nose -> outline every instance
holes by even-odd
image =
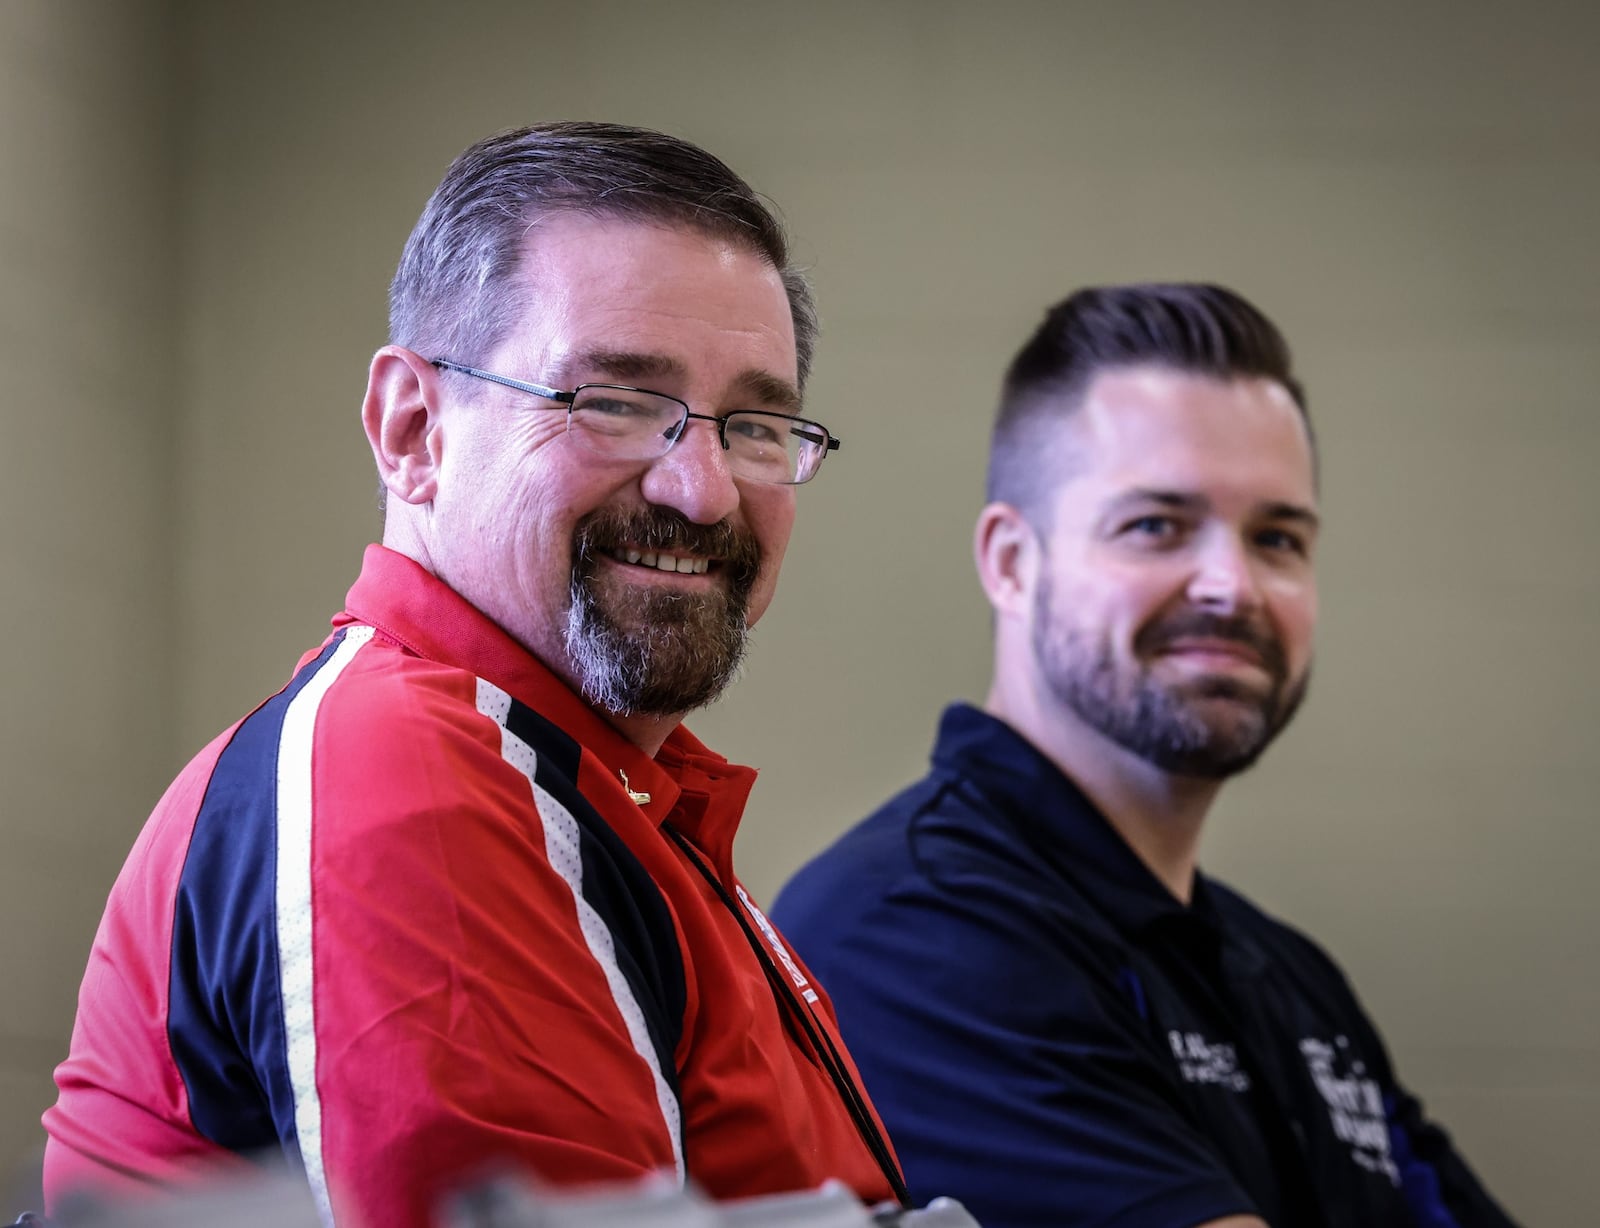
[[[1261,604],[1261,596],[1251,559],[1243,543],[1229,537],[1225,540],[1219,534],[1217,539],[1204,544],[1198,555],[1194,572],[1189,581],[1187,592],[1190,601],[1194,606],[1225,616],[1232,616],[1253,610]]]
[[[673,508],[695,523],[714,524],[732,514],[740,504],[740,493],[730,472],[716,422],[690,420],[665,455],[654,461],[644,475],[641,485],[644,497],[652,503]]]

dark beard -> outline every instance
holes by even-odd
[[[1226,678],[1205,679],[1185,686],[1162,685],[1142,663],[1133,670],[1120,670],[1107,644],[1092,647],[1081,634],[1056,635],[1052,624],[1050,585],[1047,577],[1037,597],[1034,639],[1034,656],[1054,694],[1088,725],[1145,762],[1175,775],[1218,780],[1249,769],[1291,719],[1307,692],[1309,673],[1290,684],[1283,649],[1274,636],[1246,619],[1220,617],[1192,610],[1146,626],[1134,640],[1134,661],[1149,661],[1165,644],[1185,636],[1203,636],[1245,643],[1256,651],[1273,684],[1265,694],[1257,694]],[[1207,710],[1226,702],[1228,714]]]
[[[667,716],[680,714],[711,703],[735,677],[747,646],[749,598],[759,571],[759,551],[753,535],[726,522],[701,526],[668,509],[652,506],[633,514],[603,509],[584,518],[575,529],[565,646],[581,693],[596,707],[618,715]],[[722,585],[705,593],[671,593],[599,582],[599,558],[622,546],[718,558]]]

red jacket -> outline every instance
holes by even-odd
[[[374,546],[331,636],[282,691],[212,743],[185,770],[156,808],[113,889],[83,983],[70,1055],[57,1072],[60,1100],[45,1114],[47,1204],[80,1187],[117,1193],[278,1150],[303,1167],[325,1215],[342,1224],[425,1225],[438,1196],[493,1161],[509,1161],[555,1184],[626,1178],[667,1168],[721,1199],[802,1188],[837,1176],[871,1202],[890,1189],[795,1016],[787,1018],[750,938],[760,932],[781,957],[770,965],[797,992],[790,997],[842,1053],[830,1004],[745,899],[748,931],[663,825],[682,834],[730,895],[744,897],[731,868],[731,845],[753,777],[678,728],[653,760],[625,740],[495,624],[405,557]]]

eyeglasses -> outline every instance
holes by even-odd
[[[566,405],[568,435],[589,452],[618,460],[651,460],[664,456],[681,437],[691,418],[714,423],[731,473],[738,478],[770,483],[798,485],[814,477],[828,452],[838,450],[841,443],[820,424],[794,416],[764,411],[740,410],[717,416],[693,413],[686,402],[668,395],[620,385],[585,383],[568,392],[507,377],[447,360],[435,358],[430,365],[497,384]]]

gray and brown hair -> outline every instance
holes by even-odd
[[[456,158],[429,200],[407,242],[390,289],[390,340],[429,358],[445,356],[464,362],[481,361],[521,313],[523,288],[515,277],[529,230],[545,215],[572,213],[685,227],[742,244],[765,257],[782,276],[793,316],[800,383],[805,385],[815,344],[818,322],[806,278],[790,264],[784,227],[760,196],[721,160],[685,140],[644,129],[596,122],[555,122],[503,132],[479,141]]]

